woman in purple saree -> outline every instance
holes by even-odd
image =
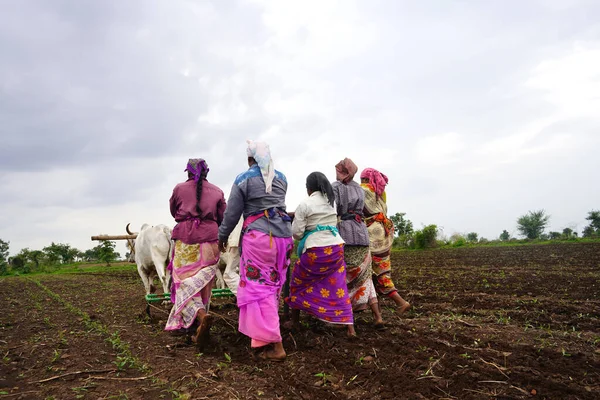
[[[292,227],[294,238],[300,241],[298,247],[298,260],[294,266],[290,284],[290,296],[286,300],[292,309],[292,324],[298,328],[300,310],[328,323],[348,326],[348,336],[355,336],[352,307],[346,280],[346,264],[344,258],[344,242],[337,229],[337,214],[333,205],[335,196],[331,185],[324,174],[316,171],[307,176],[306,186],[309,197],[301,202],[295,211]]]

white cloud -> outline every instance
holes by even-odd
[[[421,163],[425,165],[430,165],[436,167],[454,163],[461,160],[461,156],[466,148],[465,141],[463,137],[459,134],[454,132],[449,132],[437,135],[428,136],[418,140],[415,147],[416,158]]]
[[[556,118],[590,117],[599,118],[600,100],[600,42],[594,43],[575,43],[571,51],[551,59],[544,60],[537,65],[526,85],[531,88],[542,91],[544,99],[556,107]]]
[[[273,0],[255,1],[264,7],[263,18],[265,25],[272,33],[266,44],[267,48],[281,53],[284,58],[292,58],[292,63],[299,68],[309,70],[328,67],[335,63],[357,54],[366,48],[376,38],[373,32],[374,26],[362,17],[355,1],[325,1],[312,0],[301,2],[290,2]]]

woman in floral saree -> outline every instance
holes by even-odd
[[[286,299],[292,310],[292,320],[294,325],[298,327],[300,310],[308,313],[319,319],[332,324],[347,325],[349,336],[355,336],[352,308],[346,281],[346,265],[344,259],[344,242],[337,229],[337,215],[334,206],[335,195],[331,186],[325,175],[319,172],[313,172],[307,177],[306,186],[309,197],[301,202],[294,213],[292,228],[294,238],[300,241],[297,250],[299,258],[294,267],[290,284],[290,297]]]
[[[394,233],[394,227],[392,222],[387,217],[387,209],[385,188],[388,182],[387,176],[372,168],[367,168],[361,174],[361,185],[365,193],[364,215],[369,234],[370,246],[373,262],[373,270],[375,285],[378,294],[387,296],[394,300],[401,314],[410,309],[411,305],[400,296],[391,277],[391,248],[393,243]]]
[[[188,174],[188,180],[175,186],[170,202],[170,210],[177,223],[173,231],[172,238],[174,242],[173,254],[169,266],[172,276],[171,300],[173,304],[165,329],[170,332],[189,328],[197,321],[198,326],[192,340],[200,348],[206,345],[213,317],[207,312],[220,255],[218,248],[218,227],[222,221],[226,206],[223,191],[206,180],[209,169],[204,159],[190,159],[185,170]]]

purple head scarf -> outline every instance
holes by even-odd
[[[205,160],[201,158],[195,159],[189,159],[185,170],[193,175],[195,182],[198,182],[202,177],[206,177],[209,171],[208,165]]]

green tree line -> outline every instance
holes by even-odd
[[[62,243],[52,243],[41,250],[32,250],[28,248],[24,248],[13,257],[9,257],[9,250],[10,242],[0,239],[0,275],[5,275],[14,272],[27,274],[33,272],[43,272],[50,268],[57,268],[63,265],[73,263],[77,261],[106,263],[108,265],[120,258],[119,253],[115,251],[116,243],[111,241],[103,241],[98,245],[91,249],[85,251],[81,251],[68,244]]]
[[[469,244],[482,244],[491,243],[488,239],[481,237],[475,232],[470,232],[466,234],[454,234],[449,238],[440,238],[438,227],[434,225],[425,226],[420,230],[415,230],[412,222],[406,218],[406,213],[397,213],[389,217],[395,228],[394,248],[401,248],[423,249],[441,246],[449,246],[458,247]],[[552,231],[546,232],[551,216],[543,210],[530,211],[516,219],[516,228],[522,238],[527,241],[566,240],[576,240],[581,237],[583,238],[596,239],[600,238],[600,211],[596,210],[589,211],[586,218],[589,223],[581,232],[581,236],[571,228],[567,227],[560,232]],[[508,230],[503,230],[493,242],[510,242],[519,240],[512,237]]]

